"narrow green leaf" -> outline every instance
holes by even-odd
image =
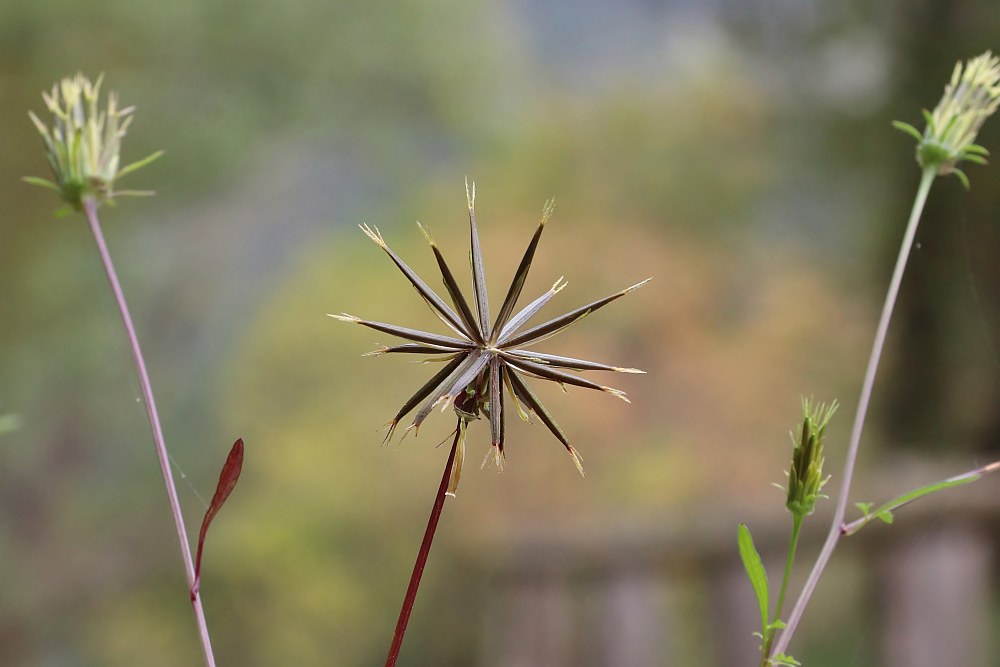
[[[845,526],[845,535],[852,535],[856,533],[867,524],[877,519],[891,525],[894,519],[893,512],[906,505],[925,496],[942,490],[967,484],[980,479],[983,475],[1000,469],[1000,461],[977,469],[975,471],[923,486],[900,495],[872,510],[872,503],[856,503],[863,513],[863,517]]]
[[[119,170],[115,176],[116,180],[151,163],[165,154],[165,151],[159,150],[146,157],[128,165]]]
[[[918,141],[922,141],[923,138],[920,132],[913,126],[907,123],[900,121],[892,121],[892,125],[894,128],[912,136]]]
[[[745,524],[741,523],[738,529],[738,543],[739,553],[758,602],[761,619],[761,626],[765,634],[769,621],[769,596],[767,576],[759,554],[754,545],[749,529]]]
[[[119,197],[147,197],[156,195],[155,191],[149,190],[114,190],[114,196]],[[114,201],[110,201],[109,204],[113,205]]]
[[[770,664],[776,667],[801,667],[801,663],[793,657],[784,653],[779,653],[769,659]]]
[[[931,134],[936,134],[936,130],[934,120],[932,114],[927,109],[923,109],[921,112],[922,115],[929,128]]]
[[[968,476],[936,482],[905,493],[884,504],[881,508],[894,509],[930,494],[942,490],[967,484],[980,479],[981,475],[971,475]]]
[[[32,176],[22,177],[22,181],[26,183],[46,188],[61,194],[60,188],[54,183],[46,179]]]

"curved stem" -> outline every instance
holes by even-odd
[[[809,601],[828,562],[842,534],[849,493],[865,419],[870,402],[877,370],[906,265],[925,203],[936,173],[934,167],[923,171],[882,310],[866,371],[848,448],[841,484],[829,533],[821,551],[783,630],[774,648],[773,654],[785,652]]]
[[[458,445],[462,434],[462,424],[456,430],[455,437],[451,449],[434,502],[428,522],[404,599],[385,666],[394,667],[402,646],[403,639],[425,566],[444,504]]]
[[[202,645],[205,663],[209,667],[215,667],[215,662],[200,595],[195,588],[195,572],[186,530],[152,389],[139,343],[124,295],[102,233],[97,213],[97,203],[88,198],[84,203],[84,210],[97,245],[100,256],[125,327],[133,360],[135,364],[159,462],[173,516],[185,569],[189,592]]]

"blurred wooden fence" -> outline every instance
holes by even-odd
[[[491,558],[479,664],[483,667],[551,667],[756,666],[758,609],[736,551],[736,518],[701,518],[672,529],[639,521],[605,520],[554,532],[526,533]],[[980,494],[950,489],[936,499],[902,509],[894,525],[872,525],[842,542],[792,645],[793,655],[806,636],[842,661],[828,664],[893,667],[998,666],[998,553],[1000,546],[1000,496],[991,480],[978,483]],[[749,522],[770,574],[773,597],[783,563],[789,520],[787,515]],[[808,521],[795,578],[801,583],[825,535],[829,520],[821,516]],[[854,619],[849,632],[830,626],[829,617]],[[799,588],[793,586],[785,612],[786,617]]]

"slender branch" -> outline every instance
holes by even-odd
[[[904,272],[924,206],[937,171],[933,167],[923,169],[921,178],[882,310],[866,371],[848,448],[841,484],[829,533],[815,564],[789,617],[787,625],[776,642],[772,655],[785,652],[820,578],[842,534],[844,518],[863,428],[872,393],[877,370]]]
[[[97,213],[97,203],[92,199],[84,199],[84,210],[96,242],[100,256],[125,327],[133,360],[135,364],[159,462],[176,528],[187,579],[188,587],[203,650],[205,662],[208,667],[216,667],[200,594],[195,589],[195,572],[186,530],[152,389],[139,343],[124,295],[102,233]]]
[[[891,513],[925,496],[945,489],[970,483],[979,480],[982,476],[1000,470],[1000,461],[996,461],[965,473],[909,491],[893,499],[873,510],[866,511],[864,516],[852,522],[844,524],[841,532],[844,537],[853,535],[868,524],[877,519],[883,520],[887,512],[890,518]]]
[[[384,667],[394,667],[402,646],[403,639],[425,566],[444,504],[452,469],[455,459],[457,447],[462,434],[462,426],[459,424],[434,502],[428,522],[404,599],[386,662]]]

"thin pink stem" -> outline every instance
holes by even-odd
[[[157,454],[176,528],[187,579],[189,595],[193,608],[207,667],[215,667],[215,661],[200,595],[195,589],[195,572],[185,526],[152,389],[139,343],[119,280],[105,242],[97,214],[97,203],[90,198],[84,201],[84,210],[97,245],[99,253],[126,330],[131,352],[136,368]]]
[[[404,599],[395,631],[386,662],[384,667],[394,667],[402,646],[403,639],[425,566],[432,544],[443,507],[459,440],[462,434],[461,425],[457,430],[437,493]]]
[[[936,169],[923,170],[921,179],[890,283],[877,328],[854,421],[839,492],[831,525],[826,541],[778,640],[774,646],[772,656],[785,652],[824,570],[843,533],[843,522],[849,498],[849,494],[864,424],[871,398],[876,374],[905,269],[925,202],[936,174]]]

